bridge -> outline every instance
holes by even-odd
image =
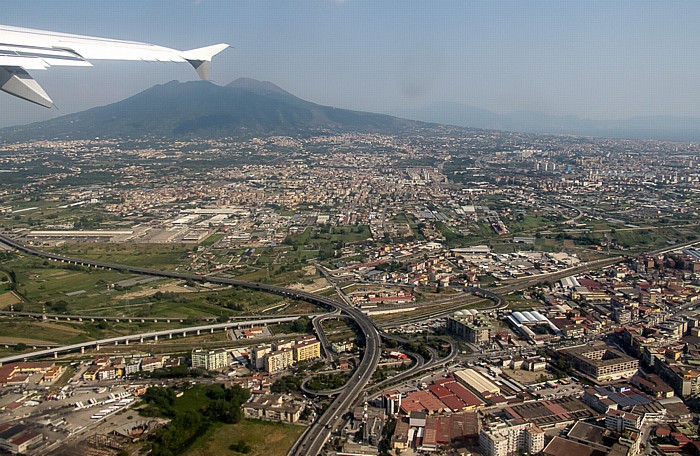
[[[181,317],[139,317],[117,316],[83,315],[85,314],[60,314],[20,311],[0,310],[0,316],[33,318],[45,320],[62,321],[88,321],[93,322],[97,321],[110,322],[126,322],[130,323],[135,322],[169,323],[173,322],[184,323],[191,320]],[[247,320],[261,318],[261,315],[238,315],[234,316],[226,316],[230,320]],[[198,320],[204,322],[216,322],[220,317],[206,317]],[[277,315],[277,317],[299,317],[303,315]],[[303,314],[310,317],[313,314]]]
[[[0,365],[13,362],[24,361],[31,359],[52,356],[56,357],[61,354],[79,351],[83,354],[87,348],[99,350],[102,346],[123,344],[127,345],[131,342],[143,343],[146,339],[156,341],[165,337],[171,339],[176,336],[200,335],[207,332],[212,333],[216,330],[228,330],[234,328],[260,326],[295,321],[300,316],[284,317],[256,320],[229,322],[157,331],[116,337],[57,347],[0,358]]]
[[[356,322],[365,341],[364,352],[361,360],[345,388],[329,405],[324,412],[306,431],[291,450],[290,454],[304,456],[319,454],[330,435],[330,431],[341,421],[340,417],[350,410],[354,402],[371,378],[381,356],[381,342],[380,335],[373,321],[360,310],[345,303],[332,298],[307,292],[274,285],[219,277],[166,271],[120,264],[74,258],[42,251],[23,244],[5,235],[0,235],[0,243],[25,253],[47,259],[80,266],[100,268],[132,273],[200,282],[235,286],[274,294],[304,301],[329,309],[333,312],[339,310]],[[231,322],[204,326],[232,325],[237,323]],[[18,355],[22,360],[22,355]]]

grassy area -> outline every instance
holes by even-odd
[[[559,219],[554,220],[548,217],[525,215],[526,216],[503,220],[511,233],[516,233],[534,231],[538,229],[541,229],[550,225],[555,225]]]
[[[0,285],[0,308],[4,309],[16,304],[20,303],[21,301],[13,292],[7,291],[7,289]]]
[[[56,253],[82,258],[158,269],[172,270],[181,264],[185,258],[187,253],[192,247],[183,244],[97,244],[66,244],[52,250]]]
[[[541,303],[535,300],[516,300],[509,303],[509,310],[516,311],[528,310],[532,310],[543,305]]]
[[[17,269],[17,288],[28,301],[41,302],[63,300],[69,301],[72,307],[77,307],[98,302],[104,303],[110,299],[107,295],[108,287],[117,282],[138,276],[117,273],[119,272],[98,270],[90,271],[78,271],[56,268]]]
[[[24,256],[17,256],[2,263],[6,271],[11,271],[17,281],[17,292],[26,300],[22,304],[23,310],[40,312],[45,303],[48,312],[104,316],[114,316],[138,318],[147,316],[197,319],[260,312],[283,302],[283,298],[271,294],[242,289],[221,287],[214,289],[197,285],[188,287],[181,281],[158,278],[153,281],[151,277],[61,264]],[[292,282],[311,279],[301,271],[293,271],[284,276]],[[0,282],[0,286],[6,286],[10,282]],[[8,300],[11,295],[3,296],[3,300]],[[146,279],[148,283],[137,283]]]
[[[0,340],[19,341],[27,338],[48,343],[57,343],[66,344],[84,342],[90,340],[89,333],[86,329],[76,327],[72,325],[55,322],[42,322],[31,319],[14,318],[16,319],[2,318],[0,326]]]
[[[205,239],[201,242],[200,243],[201,246],[211,246],[213,245],[222,238],[224,237],[224,233],[214,233]]]
[[[304,431],[306,427],[293,425],[246,419],[237,424],[212,426],[184,455],[189,456],[207,456],[232,455],[241,454],[229,449],[230,445],[243,441],[247,443],[251,449],[247,456],[284,456]]]
[[[53,385],[54,387],[59,388],[64,386],[68,384],[68,383],[76,373],[77,371],[76,367],[68,366],[65,371],[62,375]]]
[[[206,389],[204,386],[198,385],[185,391],[183,395],[174,402],[172,407],[174,411],[178,412],[193,411],[199,410],[205,405],[209,403],[211,399],[206,394]]]

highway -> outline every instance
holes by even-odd
[[[450,340],[451,349],[449,355],[443,358],[439,357],[435,349],[429,348],[432,356],[429,362],[420,364],[417,364],[410,369],[390,378],[378,383],[367,390],[374,391],[378,391],[391,385],[396,385],[401,383],[405,380],[421,372],[430,370],[440,365],[445,365],[455,359],[459,352],[457,345]],[[373,397],[377,397],[376,393]]]
[[[73,258],[41,251],[25,245],[4,235],[0,235],[0,243],[29,254],[56,261],[85,266],[109,269],[125,272],[224,285],[231,285],[275,294],[304,301],[327,308],[332,312],[340,311],[356,322],[365,340],[364,353],[357,368],[343,390],[336,397],[321,416],[307,430],[290,451],[288,455],[299,456],[316,455],[320,453],[333,431],[337,429],[344,415],[349,411],[368,383],[378,364],[381,354],[381,337],[392,338],[397,337],[384,332],[380,333],[373,321],[360,310],[343,301],[311,293],[268,284],[218,277],[158,270],[119,264]],[[496,307],[507,305],[500,295],[524,289],[547,280],[552,281],[567,276],[611,265],[624,260],[624,256],[595,261],[557,273],[519,279],[503,286],[488,290],[478,289],[482,297],[496,300]],[[441,360],[433,360],[420,367],[421,370],[428,369],[439,363],[449,362],[456,354],[454,349],[450,356]],[[696,244],[698,241],[660,250],[650,253],[658,254]],[[439,313],[451,310],[441,306],[429,306]],[[209,328],[215,325],[206,325],[202,328]],[[24,355],[17,355],[21,360]],[[410,376],[418,372],[412,371]],[[233,325],[237,323],[223,323]]]
[[[337,310],[333,312],[328,314],[320,315],[315,316],[312,320],[312,325],[317,336],[320,342],[325,355],[325,358],[330,361],[332,358],[332,350],[330,341],[328,339],[322,326],[322,322],[328,319],[337,318],[341,315],[340,310]]]
[[[174,322],[184,323],[188,319],[181,317],[139,317],[117,316],[86,315],[82,314],[59,314],[19,311],[0,310],[0,316],[36,318],[37,319],[59,321],[102,321],[106,322],[110,321],[115,322],[154,322],[152,323],[165,322],[167,323]],[[226,316],[231,320],[249,320],[263,317],[264,315],[249,315]],[[204,322],[213,322],[217,321],[219,317],[206,317],[198,320]],[[285,315],[276,315],[276,317],[300,317],[302,314],[296,315],[287,314]],[[312,316],[309,314],[303,314],[305,316]]]
[[[331,430],[338,426],[342,416],[350,410],[354,401],[361,393],[369,381],[377,366],[381,355],[381,341],[379,333],[372,320],[361,311],[343,302],[327,297],[303,291],[272,285],[211,276],[173,272],[112,263],[73,258],[42,251],[25,245],[5,235],[0,235],[0,243],[25,253],[43,258],[66,263],[114,270],[125,272],[217,284],[230,285],[266,292],[301,300],[327,308],[333,311],[340,310],[356,322],[365,340],[364,354],[353,375],[342,392],[331,403],[323,414],[307,430],[297,442],[290,452],[291,455],[305,456],[319,454],[330,435]]]
[[[216,330],[227,330],[233,328],[248,327],[294,321],[301,317],[294,316],[292,317],[281,317],[275,318],[244,321],[229,322],[182,328],[163,330],[123,336],[91,341],[77,344],[67,345],[21,354],[0,358],[0,365],[12,362],[25,361],[29,359],[39,358],[78,351],[84,352],[85,349],[92,348],[98,349],[102,346],[111,345],[127,344],[130,342],[137,342],[142,343],[148,339],[152,339],[156,341],[161,337],[166,337],[171,338],[175,336],[199,335],[203,332],[208,332],[212,333]]]
[[[352,308],[343,303],[339,303],[343,311],[356,321],[365,336],[365,344],[364,353],[357,368],[343,390],[328,407],[315,423],[309,427],[292,449],[289,454],[302,456],[319,454],[330,436],[332,431],[336,429],[342,418],[351,408],[354,402],[369,381],[376,368],[381,355],[381,342],[379,333],[370,319],[358,309]]]

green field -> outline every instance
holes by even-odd
[[[247,456],[284,456],[305,430],[303,426],[244,419],[239,424],[212,426],[207,433],[200,438],[184,455],[189,456],[219,456],[240,454],[229,449],[230,445],[235,444],[243,440],[250,446],[251,450]]]
[[[534,232],[535,230],[542,229],[549,226],[555,226],[560,219],[561,218],[554,218],[538,216],[524,215],[526,216],[503,220],[511,233],[516,234],[527,232]]]
[[[224,233],[215,233],[209,236],[201,242],[200,243],[201,246],[211,246],[213,245],[222,238],[224,237]]]
[[[52,252],[80,258],[158,269],[172,270],[186,262],[187,253],[194,247],[183,244],[68,244],[55,248]]]
[[[228,287],[209,287],[176,280],[120,273],[115,271],[94,269],[41,260],[37,258],[16,255],[2,263],[3,277],[9,277],[10,273],[16,278],[17,293],[22,297],[23,302],[15,306],[17,310],[40,312],[44,309],[49,313],[70,313],[84,315],[129,317],[133,318],[150,317],[163,317],[197,319],[261,313],[269,316],[279,312],[303,312],[313,311],[314,307],[292,301],[267,293]],[[310,281],[314,278],[301,271],[290,271],[278,277],[294,282]],[[0,283],[1,291],[11,286],[8,280]]]

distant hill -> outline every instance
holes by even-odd
[[[423,123],[398,118],[387,115],[347,110],[324,106],[303,100],[270,83],[241,77],[224,87],[209,82],[199,81],[181,83],[176,81],[153,87],[120,102],[34,124],[0,129],[0,139],[16,141],[20,140],[65,138],[80,139],[100,137],[142,137],[149,136],[166,137],[248,137],[256,135],[305,135],[320,131],[345,132],[373,132],[394,133],[418,127]]]
[[[438,102],[417,108],[392,111],[391,115],[409,119],[464,127],[532,133],[553,134],[562,134],[637,139],[650,139],[688,141],[700,141],[700,119],[696,118],[675,116],[658,116],[636,117],[620,120],[595,120],[571,116],[555,116],[534,112],[516,112],[505,114],[499,114],[483,109],[452,102]]]

